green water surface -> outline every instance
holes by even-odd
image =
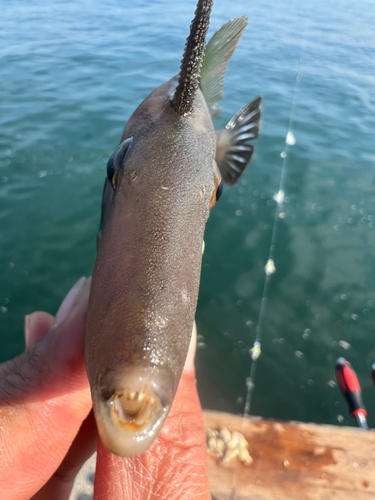
[[[290,124],[297,143],[289,147],[285,165],[285,218],[279,219],[275,253],[276,272],[271,281],[251,413],[267,417],[341,424],[351,423],[344,401],[334,381],[334,362],[341,355],[352,361],[361,382],[370,425],[375,426],[375,394],[369,374],[375,358],[375,178],[375,56],[374,43],[375,7],[371,1],[319,0],[305,6],[296,1],[261,0],[257,2],[217,0],[212,13],[211,34],[231,17],[246,14],[250,23],[230,64],[226,80],[223,110],[214,125],[222,128],[239,108],[259,94],[264,96],[264,117],[255,159],[237,187],[225,190],[208,223],[197,317],[199,344],[196,363],[200,396],[204,407],[238,413],[243,412],[252,343],[259,314],[276,207],[273,197],[279,187],[285,140]],[[92,273],[106,161],[118,143],[125,123],[136,106],[157,86],[177,73],[195,1],[143,0],[130,5],[115,1],[62,1],[23,0],[3,2],[0,38],[0,359],[5,360],[23,351],[23,316],[37,309],[55,313],[64,295],[79,277]]]

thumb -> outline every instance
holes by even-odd
[[[95,481],[94,494],[94,500],[105,500],[110,499],[123,500],[130,499],[135,500],[168,498],[170,500],[188,500],[192,499],[207,500],[211,498],[209,491],[206,463],[206,438],[204,429],[202,412],[196,387],[194,360],[196,340],[196,330],[194,325],[192,338],[185,366],[171,410],[159,435],[149,450],[139,456],[132,458],[123,458],[111,454],[99,443]]]
[[[84,337],[90,281],[85,279],[80,290],[65,312],[63,320],[59,324],[54,324],[48,333],[38,340],[38,333],[31,333],[28,339],[28,332],[35,332],[35,328],[26,323],[26,338],[29,349],[19,357],[0,365],[0,445],[2,465],[0,472],[0,498],[4,500],[13,499],[29,499],[49,478],[61,462],[91,407],[91,402],[84,361]],[[49,320],[44,317],[42,323]],[[45,325],[40,329],[45,331]]]

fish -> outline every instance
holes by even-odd
[[[224,183],[234,186],[253,157],[254,148],[250,141],[258,137],[261,115],[261,96],[239,110],[223,130],[215,132],[212,120],[220,111],[216,104],[222,99],[224,77],[227,65],[247,24],[246,16],[230,20],[206,43],[213,0],[198,0],[194,17],[186,43],[179,74],[157,88],[139,105],[126,124],[119,145],[109,159],[103,192],[101,221],[97,241],[97,254],[93,272],[86,327],[85,359],[96,421],[101,441],[110,452],[120,456],[133,457],[146,451],[157,436],[173,403],[188,351],[195,316],[200,279],[204,231],[210,211],[220,197]]]

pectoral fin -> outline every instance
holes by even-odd
[[[254,153],[254,146],[247,142],[257,138],[259,134],[261,111],[260,107],[262,98],[258,97],[238,111],[234,117],[229,122],[224,130],[216,132],[217,143],[216,152],[216,160],[223,180],[227,185],[234,186],[248,165]]]
[[[222,26],[222,28],[215,33],[206,46],[205,53],[200,72],[200,85],[206,101],[212,119],[220,112],[220,108],[216,107],[217,103],[222,99],[224,79],[227,65],[248,22],[246,16],[242,16],[231,20]]]

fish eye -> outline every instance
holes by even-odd
[[[126,154],[133,139],[132,137],[123,141],[112,155],[109,160],[107,164],[107,173],[108,179],[111,184],[113,189],[115,189],[118,172],[122,169],[126,156]]]
[[[223,190],[223,182],[221,181],[217,188],[216,193],[216,202],[218,201],[222,194]]]
[[[119,170],[121,169],[123,165],[125,160],[126,154],[132,141],[132,137],[123,141],[119,146],[114,155],[113,161],[115,170]]]
[[[115,172],[113,160],[113,156],[115,155],[112,155],[109,160],[107,164],[107,176],[109,181],[113,188],[115,187],[113,181],[114,176]]]

